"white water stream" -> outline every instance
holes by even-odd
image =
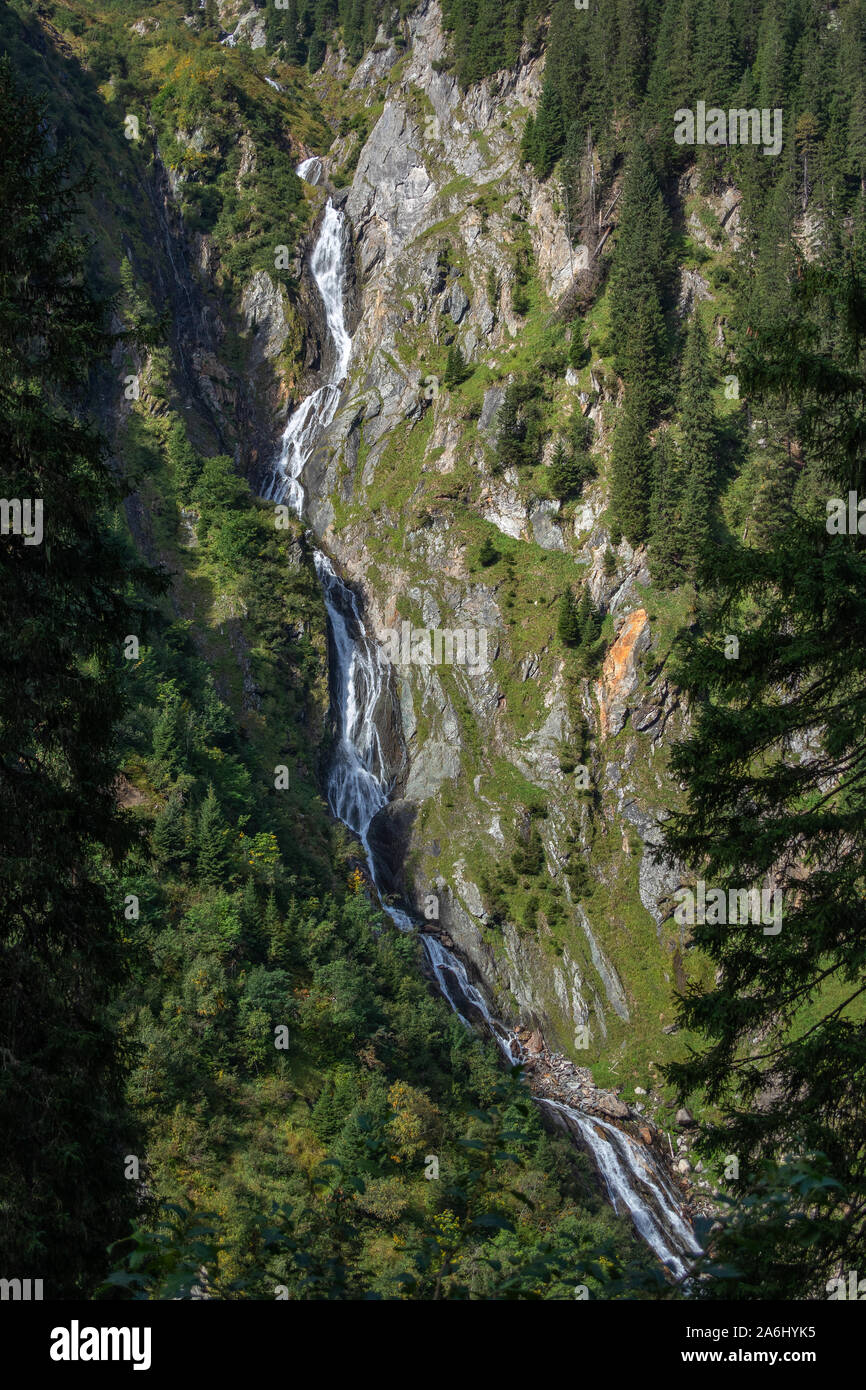
[[[310,264],[311,271],[323,303],[334,356],[328,382],[305,399],[290,416],[283,436],[281,450],[266,496],[283,497],[299,516],[305,500],[300,479],[316,438],[332,421],[339,402],[341,388],[347,374],[352,344],[345,322],[343,298],[346,229],[344,216],[329,199]],[[317,179],[321,172],[321,162],[317,159],[305,160],[298,170],[300,177],[308,166]]]
[[[388,803],[392,789],[377,716],[393,701],[392,672],[379,647],[366,632],[355,593],[337,576],[327,556],[316,550],[314,558],[327,609],[332,642],[332,705],[339,734],[327,784],[332,812],[358,836],[364,848],[372,880],[379,888],[376,860],[368,839],[373,819]],[[687,1273],[687,1260],[700,1252],[694,1236],[680,1210],[678,1198],[661,1165],[647,1148],[615,1125],[553,1100],[536,1097],[562,1127],[593,1156],[615,1211],[628,1211],[640,1236],[677,1278]],[[300,517],[305,502],[301,476],[317,440],[334,418],[353,347],[345,324],[343,297],[347,235],[345,219],[329,198],[310,266],[323,301],[335,359],[327,382],[300,404],[289,419],[267,496],[287,502]],[[525,1053],[513,1032],[492,1014],[482,994],[471,982],[462,961],[433,936],[423,933],[420,938],[442,995],[467,1026],[486,1025],[509,1062],[521,1061]],[[314,157],[300,164],[298,175],[316,184],[322,176],[322,162]],[[402,909],[385,905],[385,910],[400,930],[414,931],[416,924]]]

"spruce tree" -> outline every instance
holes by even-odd
[[[709,542],[717,470],[716,458],[717,432],[712,397],[713,378],[705,335],[696,311],[691,321],[686,342],[679,406],[682,422],[683,453],[686,473],[682,507],[686,562],[694,574]]]
[[[649,413],[640,398],[636,398],[627,391],[615,432],[611,458],[611,511],[614,527],[634,546],[643,542],[648,535],[652,478],[652,452],[649,437]]]
[[[280,914],[274,890],[270,889],[263,917],[263,933],[267,946],[268,959],[283,968],[290,969],[294,962],[293,932],[290,913],[288,918],[283,918]]]
[[[652,486],[650,516],[650,556],[653,581],[664,588],[673,587],[685,577],[684,570],[688,539],[683,519],[684,471],[681,455],[669,429],[660,432],[652,453]]]
[[[866,79],[861,79],[854,92],[851,104],[846,143],[850,169],[858,181],[861,194],[866,198]]]
[[[297,0],[289,0],[283,27],[285,60],[289,63],[300,66],[305,63],[307,56],[307,50],[300,30]]]
[[[554,497],[563,502],[580,489],[581,481],[574,468],[572,459],[566,449],[564,441],[560,438],[557,442],[552,459],[548,467],[548,474],[549,484]]]
[[[242,927],[242,940],[246,953],[254,960],[261,961],[265,960],[266,949],[261,910],[254,878],[250,876],[245,880],[240,899],[240,916]]]
[[[461,384],[469,374],[469,370],[461,349],[456,344],[449,348],[443,380],[446,389],[451,389]]]
[[[202,470],[202,460],[189,443],[183,423],[179,419],[171,423],[166,439],[166,456],[171,467],[180,500],[185,503],[189,502]]]
[[[538,146],[536,138],[535,116],[530,112],[526,120],[521,141],[520,153],[524,162],[535,166],[538,156]]]
[[[532,148],[532,156],[531,161],[540,179],[544,180],[549,176],[563,148],[565,136],[560,98],[556,87],[550,82],[545,82],[531,136]]]
[[[516,383],[507,387],[503,403],[498,412],[497,460],[501,468],[520,466],[525,460],[526,423],[519,406],[519,391]]]
[[[629,383],[643,382],[647,393],[650,418],[656,418],[665,403],[667,392],[667,348],[664,309],[670,285],[672,265],[670,224],[646,141],[638,136],[633,143],[623,182],[622,203],[615,258],[610,278],[610,338],[617,369]]]
[[[746,1262],[742,1281],[765,1297],[823,1296],[829,1272],[848,1267],[863,1239],[866,1198],[866,1043],[860,1002],[866,989],[863,950],[866,928],[866,536],[829,533],[820,489],[765,550],[734,543],[714,549],[702,580],[716,591],[701,623],[682,636],[675,677],[693,707],[691,732],[672,752],[672,770],[688,788],[688,805],[666,824],[666,852],[723,893],[753,889],[780,894],[781,918],[767,910],[762,921],[695,922],[690,939],[712,962],[711,982],[680,998],[680,1021],[703,1040],[689,1058],[666,1068],[681,1097],[699,1091],[717,1114],[698,1139],[702,1155],[737,1154],[746,1219],[784,1153],[812,1166],[813,1175],[792,1191],[782,1168],[775,1185],[786,1193],[786,1217],[763,1232],[760,1252],[743,1240],[736,1218],[716,1244],[718,1258]],[[793,403],[792,430],[828,496],[864,495],[866,478],[862,441],[866,434],[866,281],[849,264],[837,272],[809,266],[796,286],[797,315],[781,338],[772,325],[759,330],[739,369],[750,400]],[[740,638],[736,661],[726,655],[726,633]]]
[[[579,330],[579,325],[575,324],[572,329],[568,352],[568,361],[570,366],[576,370],[580,370],[586,365],[588,358],[587,350],[583,336]]]
[[[161,775],[170,777],[177,776],[183,765],[182,751],[185,741],[185,722],[181,698],[174,682],[170,681],[161,694],[161,710],[154,727],[153,740],[153,756]]]
[[[578,611],[571,588],[569,586],[563,593],[560,600],[557,628],[557,634],[560,640],[567,646],[577,646],[581,639],[581,629]]]
[[[648,35],[643,0],[616,0],[616,52],[611,76],[615,109],[619,111],[627,111],[637,106],[645,86],[645,70],[648,46]]]
[[[594,606],[588,584],[584,584],[578,611],[578,617],[581,647],[592,648],[598,640],[601,633],[601,617]]]
[[[794,491],[799,471],[794,455],[793,441],[789,438],[770,435],[758,458],[758,484],[752,508],[752,536],[756,545],[768,546],[775,537],[784,532],[794,517]],[[769,422],[766,426],[768,433],[774,428]]]
[[[331,1144],[339,1134],[345,1119],[344,1113],[336,1098],[334,1081],[328,1078],[313,1108],[311,1120],[314,1133],[324,1143]]]
[[[318,31],[314,31],[309,41],[307,62],[310,73],[315,73],[320,69],[325,58],[327,50],[326,41]]]
[[[374,1110],[367,1100],[349,1114],[333,1147],[333,1156],[349,1176],[365,1174],[376,1175],[380,1170],[384,1125],[389,1117],[384,1111],[384,1107]]]
[[[197,862],[199,878],[206,884],[215,885],[222,883],[225,879],[229,856],[228,849],[229,830],[218,801],[213,785],[209,784],[207,793],[200,812],[197,837]]]
[[[182,859],[185,853],[185,829],[183,812],[177,797],[171,797],[156,817],[151,837],[151,847],[158,862],[168,867],[175,865]]]

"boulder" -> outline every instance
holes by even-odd
[[[609,1093],[599,1092],[593,1097],[590,1108],[596,1113],[606,1118],[617,1119],[623,1119],[629,1116],[629,1106]]]
[[[373,819],[368,830],[368,841],[376,863],[379,885],[385,893],[397,893],[403,890],[403,867],[408,846],[411,841],[412,826],[417,812],[417,806],[406,800],[397,799],[387,804]]]

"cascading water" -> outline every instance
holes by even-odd
[[[297,176],[306,182],[312,185],[318,184],[323,172],[322,160],[316,156],[312,156],[301,163],[296,170]]]
[[[304,498],[300,476],[309,457],[316,436],[331,423],[337,408],[342,384],[346,378],[352,345],[345,323],[343,293],[346,229],[344,216],[328,199],[320,233],[310,263],[311,271],[324,306],[327,325],[334,352],[334,360],[327,383],[307,397],[289,418],[283,437],[280,454],[265,496],[273,498],[283,496],[298,515],[302,513]],[[321,161],[313,159],[304,161],[297,171],[300,176],[306,167],[313,164],[317,179],[321,172]]]
[[[684,1257],[695,1256],[701,1252],[691,1228],[681,1215],[676,1195],[661,1166],[648,1149],[634,1141],[626,1132],[596,1116],[591,1116],[549,1098],[539,1098],[539,1103],[548,1108],[559,1125],[591,1153],[604,1180],[610,1201],[616,1211],[627,1210],[636,1228],[645,1241],[678,1278],[688,1273]]]
[[[332,669],[333,703],[339,719],[339,741],[332,761],[328,786],[329,799],[334,814],[359,836],[370,861],[372,856],[367,837],[372,818],[387,804],[386,768],[379,731],[373,715],[389,679],[389,670],[378,647],[367,638],[354,595],[336,575],[330,562],[321,552],[315,552],[315,566],[322,587],[329,619],[335,658]]]
[[[339,736],[328,780],[328,797],[333,813],[357,835],[364,848],[371,877],[378,889],[376,860],[368,839],[372,821],[388,802],[392,790],[377,715],[392,698],[391,670],[379,647],[366,632],[355,594],[344,584],[325,555],[316,550],[314,559],[328,614],[332,644],[332,700]],[[701,1252],[663,1169],[646,1148],[617,1126],[551,1099],[535,1097],[580,1146],[590,1151],[602,1176],[613,1207],[629,1213],[639,1234],[677,1278],[687,1274],[687,1260]],[[329,380],[298,407],[288,422],[268,496],[287,501],[300,516],[304,502],[301,475],[319,433],[333,421],[353,347],[344,319],[343,296],[346,232],[344,217],[329,200],[310,266],[322,298],[335,356]],[[467,1026],[485,1025],[510,1063],[524,1058],[522,1046],[512,1030],[493,1016],[484,997],[470,981],[462,961],[426,932],[420,936],[433,974],[444,998]],[[415,922],[401,909],[385,904],[385,910],[401,931],[415,930]],[[299,176],[316,183],[322,176],[321,161],[313,157],[298,167]]]

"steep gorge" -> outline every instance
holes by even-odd
[[[12,216],[2,235],[8,477],[3,525],[38,476],[55,534],[46,549],[3,546],[10,657],[1,690],[14,745],[2,768],[26,861],[29,826],[43,838],[25,879],[7,854],[3,953],[40,984],[34,1015],[2,1007],[4,1057],[37,1059],[43,1027],[87,1049],[87,1022],[65,990],[64,912],[51,880],[93,899],[81,939],[114,950],[86,964],[115,1091],[83,1090],[72,1049],[31,1093],[17,1064],[0,1072],[0,1103],[16,1127],[3,1186],[23,1194],[34,1163],[42,1178],[33,1202],[12,1200],[16,1261],[48,1230],[45,1278],[88,1297],[105,1273],[105,1243],[148,1207],[116,1283],[146,1298],[550,1298],[595,1297],[726,1298],[815,1297],[851,1261],[863,1187],[861,930],[862,854],[862,533],[828,523],[861,486],[866,118],[861,79],[866,0],[667,1],[662,7],[599,0],[260,0],[154,0],[143,19],[133,0],[12,0],[0,15],[3,174]],[[98,796],[87,795],[72,722],[25,709],[33,621],[46,709],[95,674],[107,713],[91,730]],[[53,831],[75,799],[104,810],[92,845]],[[216,1211],[214,1249],[193,1256],[196,1222]],[[79,1228],[71,1258],[51,1205]],[[71,763],[59,797],[53,729]],[[135,1195],[116,1158],[141,1155]],[[90,555],[112,582],[81,583]],[[780,137],[761,149],[762,108]],[[770,923],[742,905],[773,898]],[[168,1203],[169,1262],[157,1208]]]
[[[561,1065],[555,1078],[543,1067],[553,1065],[536,1030],[528,1051],[516,1033],[493,1015],[482,993],[470,982],[461,959],[438,938],[426,933],[422,938],[431,977],[466,1027],[477,1025],[497,1042],[507,1062],[523,1064],[543,1111],[593,1157],[614,1210],[629,1212],[640,1235],[671,1273],[682,1280],[700,1248],[683,1213],[683,1198],[674,1189],[663,1150],[652,1153],[654,1136],[646,1125],[621,1129],[598,1117],[602,1114],[633,1120],[629,1107],[594,1087],[590,1073]],[[336,574],[328,558],[316,550],[315,562],[328,610],[332,711],[337,737],[328,778],[328,797],[333,812],[362,841],[372,888],[381,893],[383,886],[382,860],[393,863],[393,847],[389,843],[391,793],[402,772],[405,750],[392,670],[365,629],[355,595]],[[289,421],[270,494],[303,517],[305,464],[320,435],[326,437],[351,355],[351,341],[346,334],[342,296],[348,245],[343,219],[329,198],[311,263],[333,342],[333,364],[323,384],[299,405]],[[411,933],[419,925],[401,907],[385,905],[397,929]],[[308,160],[299,171],[317,181],[322,172],[318,161]]]
[[[305,470],[306,514],[319,542],[363,598],[368,625],[380,638],[407,618],[427,629],[486,629],[493,660],[489,670],[411,664],[396,671],[404,739],[387,741],[399,752],[387,770],[394,794],[370,829],[387,869],[388,885],[421,919],[432,894],[440,915],[427,926],[454,943],[502,1017],[541,1033],[549,1044],[585,1064],[600,1063],[605,1084],[646,1082],[668,1051],[669,995],[685,941],[664,924],[664,898],[678,878],[653,863],[654,806],[666,802],[665,743],[679,727],[675,696],[663,676],[665,634],[657,631],[645,558],[622,541],[610,572],[602,484],[594,487],[567,526],[558,521],[559,504],[536,497],[513,475],[498,476],[489,466],[493,419],[528,327],[511,307],[513,273],[508,251],[522,225],[527,225],[547,318],[586,255],[570,249],[561,211],[518,159],[519,116],[538,101],[543,60],[535,59],[461,93],[452,75],[435,70],[447,45],[437,5],[430,0],[406,20],[407,48],[395,80],[387,78],[399,55],[391,46],[364,59],[349,83],[350,92],[385,78],[389,92],[381,115],[360,153],[351,188],[335,198],[348,217],[359,286],[349,377],[336,412]],[[577,701],[554,642],[549,598],[520,598],[520,618],[502,607],[508,581],[490,579],[473,563],[476,538],[485,525],[510,541],[545,593],[569,564],[584,569],[595,599],[611,613],[618,634],[598,682],[583,682]],[[544,874],[566,909],[556,931],[543,918],[532,931],[509,920],[494,924],[481,885],[518,841],[532,801],[543,803]],[[596,363],[555,385],[563,409],[577,401],[597,422],[604,449],[604,407],[612,391]],[[443,352],[454,341],[475,368],[472,403],[441,386]],[[589,726],[595,808],[577,792],[566,754],[579,743],[579,720]],[[565,872],[570,836],[599,886],[591,905],[575,900]],[[344,153],[339,141],[322,163],[325,184]],[[485,292],[491,274],[501,283],[495,308]]]

